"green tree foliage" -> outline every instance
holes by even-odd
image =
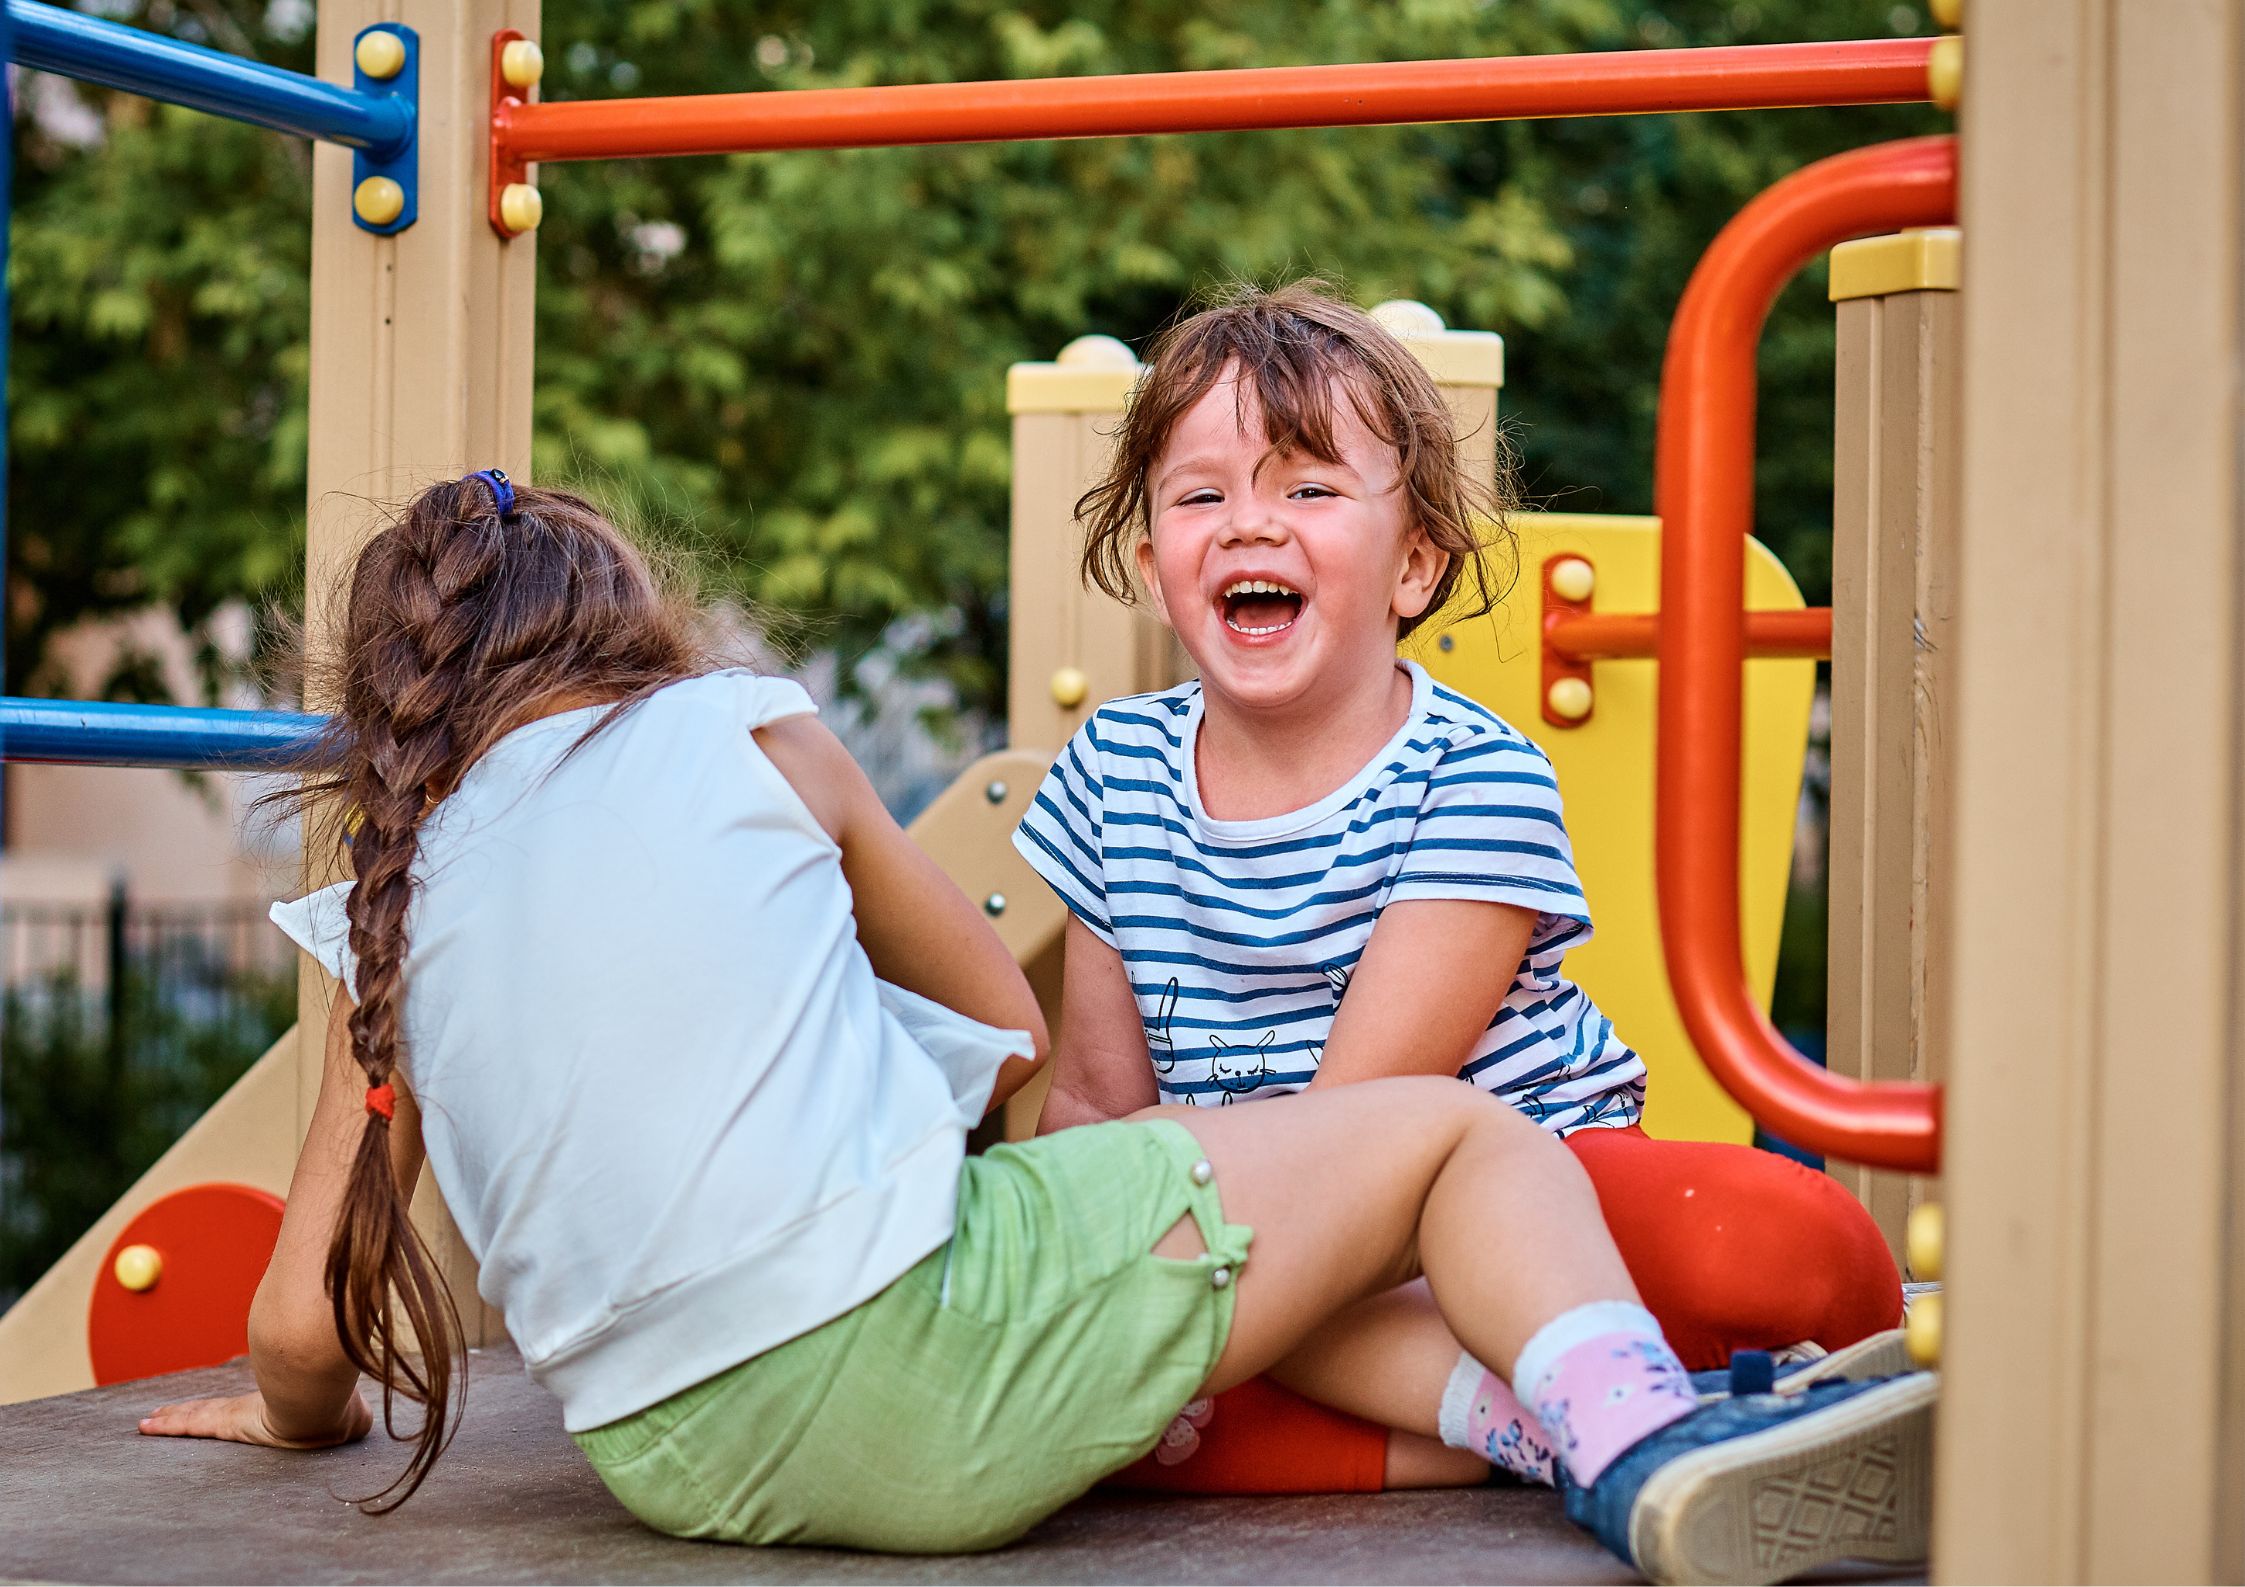
[[[902,616],[928,616],[929,656],[975,705],[1001,698],[1007,456],[1003,369],[1091,330],[1143,340],[1204,285],[1320,271],[1363,299],[1421,297],[1456,325],[1502,330],[1511,346],[1510,409],[1533,495],[1577,508],[1647,508],[1655,387],[1666,323],[1694,259],[1726,217],[1768,181],[1823,153],[1940,124],[1921,107],[771,155],[550,167],[542,174],[536,463],[541,477],[600,479],[659,518],[684,523],[730,585],[852,657]],[[226,598],[281,587],[301,558],[309,181],[302,147],[193,114],[87,93],[100,136],[75,144],[35,118],[23,128],[15,259],[8,676],[32,681],[50,635],[76,618],[157,600],[194,624]],[[1077,0],[546,0],[547,97],[557,99],[1892,35],[1924,28],[1918,8],[1869,0],[1506,0],[1233,0]],[[1763,526],[1812,591],[1823,591],[1830,463],[1830,313],[1808,281],[1781,304],[1765,348]],[[146,0],[112,13],[302,69],[304,7],[261,0]]]

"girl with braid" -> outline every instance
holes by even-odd
[[[369,1433],[361,1377],[379,1386],[386,1427],[413,1452],[370,1509],[394,1509],[430,1476],[463,1405],[458,1317],[406,1210],[425,1162],[481,1267],[479,1285],[606,1485],[646,1523],[680,1536],[922,1552],[995,1547],[1152,1448],[1188,1401],[1282,1366],[1338,1313],[1423,1274],[1453,1335],[1508,1379],[1562,1449],[1572,1517],[1657,1579],[1771,1580],[1852,1551],[1912,1559],[1924,1548],[1932,1383],[1921,1375],[1701,1403],[1638,1297],[1573,1156],[1497,1098],[1442,1078],[1401,1078],[1238,1109],[1165,1108],[968,1157],[965,1133],[1043,1060],[1045,1028],[1027,983],[979,912],[903,834],[796,684],[723,667],[625,539],[577,496],[516,488],[495,469],[429,488],[365,545],[350,576],[336,716],[306,797],[356,812],[342,845],[353,879],[274,913],[338,979],[319,1097],[249,1328],[254,1392],[157,1409],[141,1431],[315,1450]],[[1878,1516],[1803,1504],[1778,1548],[1760,1546],[1746,1500],[1879,1467]],[[398,1433],[399,1400],[420,1407],[419,1427]]]

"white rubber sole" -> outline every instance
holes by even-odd
[[[1654,1582],[1774,1584],[1843,1558],[1902,1564],[1925,1559],[1929,1549],[1933,1428],[1937,1383],[1931,1374],[1915,1374],[1869,1389],[1824,1412],[1684,1455],[1655,1472],[1634,1501],[1630,1523],[1630,1549],[1640,1569]]]

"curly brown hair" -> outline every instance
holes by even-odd
[[[329,684],[341,707],[305,762],[323,772],[278,798],[320,813],[345,851],[355,882],[348,899],[349,945],[358,962],[349,1047],[370,1088],[388,1084],[400,1061],[408,914],[423,818],[499,738],[557,707],[613,703],[571,747],[571,754],[656,689],[723,664],[699,607],[665,586],[639,551],[589,501],[565,492],[521,487],[503,519],[491,486],[473,476],[426,488],[362,548],[353,567]],[[453,1387],[462,1328],[452,1299],[409,1215],[409,1191],[392,1170],[388,1117],[369,1107],[324,1269],[338,1337],[350,1362],[382,1385],[385,1425],[395,1437],[395,1403],[400,1397],[425,1408],[408,1466],[391,1485],[362,1503],[374,1510],[395,1508],[415,1491],[447,1443],[461,1407]]]
[[[1273,453],[1296,452],[1337,465],[1335,391],[1343,392],[1360,422],[1397,454],[1410,518],[1449,559],[1424,612],[1399,624],[1399,639],[1439,612],[1451,620],[1485,614],[1501,599],[1517,569],[1517,554],[1509,522],[1511,469],[1502,435],[1496,436],[1498,465],[1493,480],[1476,479],[1459,461],[1457,422],[1423,364],[1398,338],[1319,279],[1303,279],[1270,289],[1241,284],[1159,334],[1149,352],[1148,366],[1129,403],[1105,474],[1075,504],[1075,517],[1086,529],[1081,571],[1086,582],[1129,604],[1138,598],[1131,560],[1139,537],[1150,531],[1149,475],[1184,416],[1233,370],[1242,408],[1252,390]],[[1471,594],[1464,609],[1443,612],[1467,577]],[[1492,555],[1505,564],[1500,574],[1490,571]]]

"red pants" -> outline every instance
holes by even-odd
[[[1806,1340],[1833,1350],[1900,1322],[1900,1277],[1875,1222],[1834,1179],[1774,1153],[1733,1145],[1656,1141],[1633,1128],[1582,1130],[1566,1138],[1597,1190],[1607,1224],[1643,1298],[1688,1369],[1725,1367],[1733,1350],[1779,1347]],[[1191,1456],[1167,1467],[1149,1457],[1108,1480],[1116,1486],[1202,1493],[1377,1492],[1383,1485],[1388,1429],[1312,1403],[1260,1378],[1220,1396]]]

